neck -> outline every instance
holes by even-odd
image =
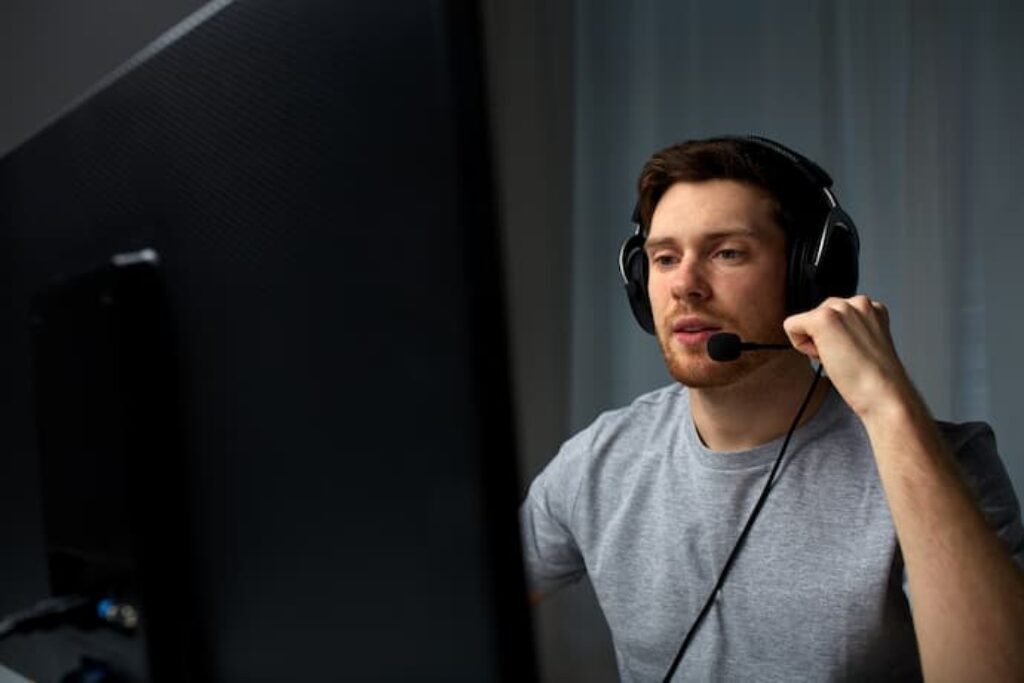
[[[787,353],[757,368],[740,381],[725,387],[691,389],[689,393],[693,419],[702,441],[712,450],[723,452],[747,450],[781,437],[787,432],[813,381],[814,371],[805,358],[795,353]],[[821,381],[801,418],[800,424],[806,423],[817,412],[828,393],[828,381]]]

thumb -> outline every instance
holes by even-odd
[[[810,314],[808,312],[790,316],[784,320],[783,325],[784,330],[792,345],[796,350],[814,359],[819,359],[819,357],[816,346],[808,328]]]

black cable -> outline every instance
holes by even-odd
[[[90,605],[92,601],[82,596],[58,596],[42,600],[31,607],[27,609],[8,615],[0,621],[0,641],[15,633],[23,633],[42,628],[47,628]]]
[[[139,616],[135,606],[128,602],[116,601],[110,598],[97,599],[80,595],[48,597],[29,608],[6,616],[0,619],[0,642],[11,635],[55,628],[66,625],[73,625],[86,628],[103,627],[113,628],[126,633],[134,631],[139,625]]]
[[[790,440],[798,425],[801,418],[813,395],[822,373],[820,364],[809,389],[788,431],[770,472],[767,478],[763,489],[724,565],[715,584],[704,603],[698,615],[688,630],[674,658],[663,679],[663,683],[668,683],[677,670],[687,648],[701,623],[709,612],[715,597],[722,585],[743,543],[766,500]]]

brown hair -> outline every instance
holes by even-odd
[[[747,183],[765,191],[774,198],[776,205],[776,222],[784,230],[788,244],[797,235],[820,229],[830,208],[821,186],[830,184],[831,180],[825,172],[808,160],[788,150],[768,141],[763,142],[745,138],[722,137],[703,140],[693,140],[671,146],[654,154],[644,165],[638,181],[638,212],[643,235],[648,233],[655,207],[669,187],[678,182],[698,182],[719,179],[727,179]]]

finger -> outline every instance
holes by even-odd
[[[868,296],[861,294],[850,298],[847,301],[850,306],[860,312],[866,314],[870,313],[874,310],[873,303],[874,303]]]
[[[819,355],[817,347],[811,337],[805,334],[795,333],[787,334],[793,348],[799,352],[815,360],[819,359]]]
[[[789,339],[792,346],[797,350],[813,358],[817,359],[818,355],[816,346],[809,328],[813,323],[810,312],[790,316],[783,321],[783,329]]]
[[[826,308],[831,312],[838,313],[844,324],[851,329],[866,328],[887,332],[889,327],[889,318],[888,311],[882,303],[862,294],[845,299],[833,297],[825,300],[820,308]]]
[[[872,301],[872,307],[874,310],[885,324],[888,328],[890,318],[888,308],[882,303],[878,301]]]
[[[819,304],[818,309],[830,309],[838,312],[842,312],[848,310],[850,306],[850,300],[845,298],[835,297],[828,297]]]

